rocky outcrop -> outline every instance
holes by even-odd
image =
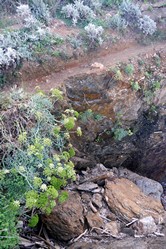
[[[81,172],[77,178],[77,182],[69,185],[68,187],[69,195],[69,199],[64,203],[56,206],[51,214],[47,216],[45,214],[42,218],[50,234],[55,238],[57,238],[63,241],[70,241],[69,243],[76,241],[80,238],[84,237],[85,233],[87,236],[82,240],[87,242],[88,236],[93,237],[109,239],[110,243],[113,243],[112,238],[120,239],[137,236],[142,236],[147,237],[150,233],[154,236],[163,236],[162,231],[166,213],[160,201],[155,199],[153,195],[149,196],[144,194],[142,190],[146,184],[145,178],[150,183],[147,187],[154,189],[158,184],[154,181],[138,175],[128,170],[128,173],[125,173],[125,169],[120,169],[119,171],[116,169],[111,170],[106,168],[101,164],[97,164],[95,168],[91,168]],[[141,185],[140,188],[134,184],[135,180],[141,181]],[[122,175],[127,177],[131,179],[124,178]]]
[[[165,173],[166,155],[165,157],[166,135],[166,131],[165,127],[166,117],[165,105],[166,101],[166,87],[165,72],[166,52],[164,50],[144,56],[142,67],[138,62],[132,61],[135,68],[135,75],[128,77],[124,75],[124,66],[121,66],[121,73],[123,77],[117,77],[118,70],[110,71],[100,70],[94,73],[84,74],[74,77],[68,78],[65,85],[67,97],[73,108],[79,111],[85,111],[90,108],[95,114],[102,115],[101,119],[88,118],[84,121],[79,123],[83,131],[83,135],[78,145],[77,138],[73,138],[74,146],[97,161],[101,162],[109,168],[121,166],[132,170],[138,172],[151,178],[160,181],[166,181]],[[119,132],[129,132],[130,136],[124,136],[124,138],[116,139],[115,134]],[[136,81],[140,89],[135,90],[130,86]],[[152,88],[151,86],[157,82],[161,86]],[[117,127],[123,128],[119,131]]]
[[[118,178],[113,181],[108,181],[106,182],[105,191],[105,198],[110,208],[115,214],[120,216],[120,218],[129,222],[134,218],[138,218],[139,219],[143,217],[150,216],[154,218],[157,223],[161,223],[164,221],[164,217],[165,213],[163,207],[160,202],[150,197],[148,197],[132,182],[127,179],[123,178],[119,179]]]
[[[98,74],[89,74],[81,75],[77,77],[69,78],[66,84],[66,91],[68,99],[71,100],[72,104],[74,108],[80,111],[84,111],[90,108],[90,109],[107,117],[114,119],[118,112],[120,112],[123,120],[127,120],[129,122],[138,119],[138,112],[141,107],[141,99],[137,97],[136,92],[132,91],[130,84],[119,80],[119,81],[115,79],[112,73],[105,72]]]

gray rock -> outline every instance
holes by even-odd
[[[132,226],[135,232],[135,235],[149,235],[155,233],[157,231],[157,227],[154,220],[152,216],[149,216],[145,217],[135,222]]]
[[[82,184],[77,187],[77,189],[81,191],[85,191],[90,192],[95,190],[98,189],[98,185],[92,182],[86,182]]]
[[[155,199],[160,201],[162,193],[163,193],[163,189],[162,185],[158,182],[154,180],[150,179],[146,177],[144,177],[133,172],[127,169],[121,168],[119,170],[119,176],[122,177],[126,178],[130,180],[136,184],[141,190],[145,195],[153,197]]]
[[[142,192],[148,196],[150,196],[158,200],[162,199],[161,198],[162,192],[163,194],[163,189],[162,185],[158,182],[153,180],[146,177],[142,177],[142,179],[139,179],[135,181],[136,185],[142,190]]]
[[[97,193],[93,195],[92,202],[96,207],[97,205],[97,208],[102,208],[102,195]]]

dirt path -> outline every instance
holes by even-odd
[[[166,50],[166,43],[155,43],[148,46],[139,45],[138,43],[134,42],[125,46],[113,47],[108,49],[106,48],[95,55],[95,54],[89,56],[89,58],[83,58],[79,60],[75,60],[74,62],[66,64],[62,70],[58,72],[52,72],[48,75],[43,77],[37,78],[33,80],[21,82],[19,85],[28,91],[33,92],[36,86],[40,86],[40,88],[46,91],[53,88],[60,86],[64,83],[67,78],[78,75],[83,74],[99,73],[102,69],[95,68],[90,67],[95,61],[104,65],[104,71],[111,67],[114,67],[117,63],[122,62],[126,62],[130,59],[139,58],[141,54],[147,55],[156,51],[161,50]]]

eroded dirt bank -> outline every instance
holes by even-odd
[[[102,70],[105,71],[109,70],[109,68],[116,66],[117,63],[122,62],[128,62],[129,59],[137,58],[141,57],[141,54],[147,56],[152,53],[156,51],[166,49],[166,45],[165,42],[159,43],[155,43],[148,46],[140,45],[135,41],[131,40],[124,43],[119,43],[110,48],[108,47],[104,49],[94,52],[90,53],[83,58],[79,58],[75,60],[73,59],[67,62],[62,61],[51,61],[47,64],[42,66],[38,65],[33,66],[26,64],[20,72],[19,85],[20,86],[29,91],[35,91],[35,86],[40,86],[40,88],[44,90],[48,90],[52,88],[58,87],[64,84],[65,81],[70,77],[79,76],[77,75],[85,74],[100,73],[101,69],[93,67],[93,63],[97,62],[103,64]]]

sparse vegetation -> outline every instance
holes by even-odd
[[[40,221],[40,214],[50,214],[53,208],[67,200],[69,194],[65,190],[67,184],[76,180],[76,174],[72,157],[83,152],[75,150],[70,138],[76,138],[76,144],[84,132],[80,129],[88,124],[102,125],[97,127],[92,137],[81,138],[88,141],[86,145],[93,140],[95,146],[101,146],[96,143],[106,144],[105,137],[110,140],[112,144],[118,144],[125,143],[134,132],[134,125],[130,127],[131,120],[128,113],[114,113],[123,110],[128,104],[132,107],[132,101],[124,105],[124,98],[130,95],[134,98],[140,97],[139,116],[144,108],[157,117],[157,101],[156,94],[161,91],[163,84],[163,73],[159,73],[162,67],[162,58],[158,52],[152,57],[153,65],[147,63],[148,57],[139,56],[138,62],[122,51],[131,45],[124,40],[129,37],[134,48],[137,47],[135,38],[141,42],[150,40],[152,41],[165,39],[165,30],[157,29],[157,24],[148,16],[142,13],[137,1],[121,0],[37,0],[1,0],[0,9],[1,14],[0,23],[0,87],[6,87],[4,92],[0,91],[0,239],[0,249],[12,249],[17,248],[19,241],[19,235],[25,227],[29,231],[27,227],[34,228]],[[76,103],[80,114],[70,107],[61,90],[55,89],[48,90],[55,83],[60,79],[64,83],[67,77],[71,76],[77,64],[77,73],[83,74],[88,71],[86,80],[93,78],[96,71],[104,77],[104,92],[99,82],[95,80],[95,84],[99,84],[99,91],[95,89],[91,96],[86,88],[83,101],[88,110],[82,111],[82,106]],[[18,85],[24,82],[24,74],[29,76],[33,75],[33,71],[29,70],[30,66],[39,71],[35,79],[26,85],[30,91],[35,92],[34,86],[42,82],[42,86],[49,91],[44,91],[37,87],[35,93],[28,95],[23,89],[15,87],[9,90],[7,84],[14,81],[18,71],[21,79]],[[80,92],[76,98],[71,95],[71,103],[74,98],[78,103],[84,93]],[[96,112],[98,102],[102,105],[99,113]],[[111,103],[107,113],[106,103],[107,99]],[[48,75],[53,72],[51,84]],[[64,20],[70,23],[70,26],[65,26]],[[79,83],[84,84],[84,77]],[[68,75],[61,79],[63,73]],[[118,51],[118,59],[114,52]],[[72,63],[66,63],[70,58]],[[149,9],[153,11],[151,4]],[[133,136],[133,142],[137,139]]]
[[[49,30],[46,26],[35,18],[32,14],[28,5],[19,5],[17,8],[17,14],[22,26],[22,28],[18,30],[10,31],[5,31],[1,33],[0,38],[0,73],[2,74],[2,78],[4,82],[5,74],[10,70],[15,70],[21,64],[23,60],[27,60],[34,59],[37,54],[38,57],[40,52],[43,56],[43,52],[48,54],[52,52],[48,46],[55,45],[63,43],[63,39],[55,35],[52,35]],[[1,83],[2,86],[2,80]]]
[[[106,7],[111,7],[115,5],[116,6],[120,5],[121,4],[123,0],[104,0],[103,5],[108,6]]]
[[[102,34],[103,36],[103,31],[104,31],[102,27],[101,26],[97,26],[91,23],[90,23],[85,27],[85,31],[90,42],[89,46],[91,47],[97,44],[101,45],[103,43]]]
[[[156,29],[156,24],[149,16],[145,15],[143,17],[139,19],[139,21],[138,28],[146,35],[153,35],[155,33]]]
[[[73,25],[75,26],[78,22],[80,19],[81,21],[86,20],[90,21],[95,18],[95,13],[93,11],[88,5],[84,4],[84,2],[80,0],[75,0],[73,4],[67,4],[67,5],[62,7],[62,14],[64,14],[66,18],[71,18],[72,20]]]
[[[124,72],[128,75],[130,76],[133,75],[134,71],[134,68],[133,64],[129,63],[131,64],[127,64],[124,68]]]
[[[113,76],[115,80],[122,80],[123,78],[122,72],[121,71],[119,67],[117,67],[119,66],[115,67],[112,69],[110,70],[113,71],[114,75],[115,76]]]
[[[114,139],[118,141],[120,141],[127,136],[132,136],[133,134],[131,130],[129,129],[124,128],[121,120],[122,114],[120,113],[118,113],[116,119],[116,120],[112,129],[111,128],[113,135]]]
[[[132,81],[131,84],[133,90],[137,91],[141,89],[141,88],[138,82],[136,81]]]
[[[30,8],[33,15],[39,20],[43,22],[47,25],[49,24],[51,17],[48,5],[42,0],[31,0],[30,3]]]
[[[117,14],[115,14],[110,20],[110,24],[111,28],[116,29],[119,31],[124,31],[127,27],[128,25],[125,19],[123,19],[119,13]]]
[[[145,15],[142,14],[140,9],[138,5],[131,2],[132,1],[127,0],[123,0],[123,1],[119,8],[119,14],[117,14],[113,19],[112,17],[112,22],[115,27],[127,27],[127,26],[137,31],[138,30],[142,32],[146,35],[153,35],[155,32],[157,28],[156,29],[156,24],[149,16]]]

